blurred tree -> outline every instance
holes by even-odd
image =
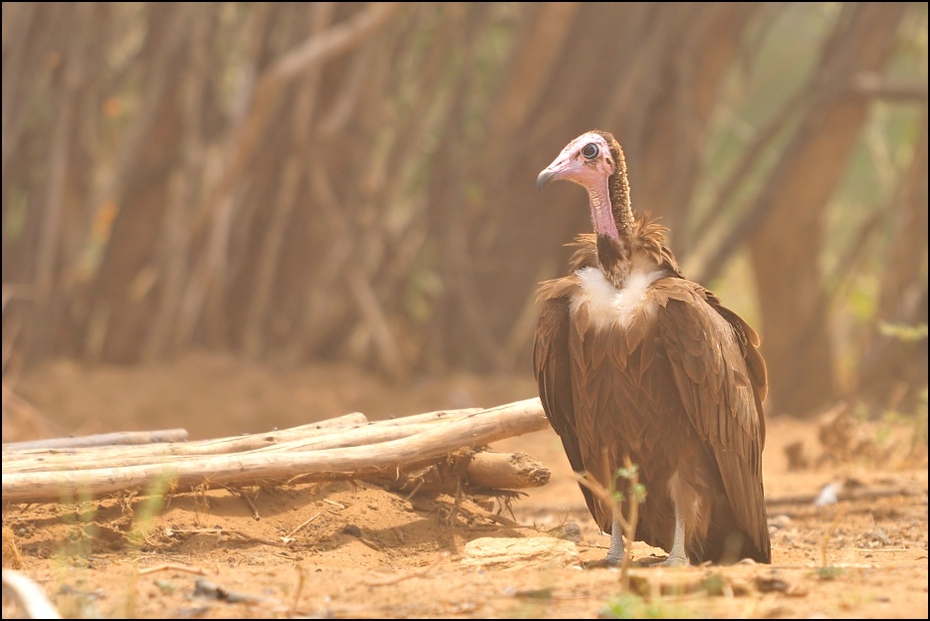
[[[840,350],[858,357],[854,384],[887,404],[890,386],[925,386],[927,378],[901,372],[926,359],[926,337],[906,343],[878,327],[926,324],[926,123],[903,108],[926,107],[927,5],[890,3],[320,3],[294,3],[3,3],[2,55],[3,283],[17,298],[4,308],[4,326],[23,325],[15,346],[31,361],[58,354],[112,362],[146,361],[201,346],[287,364],[341,358],[371,366],[397,380],[454,368],[528,372],[536,282],[564,271],[568,252],[560,246],[589,227],[582,199],[568,187],[537,196],[532,181],[568,139],[596,126],[614,132],[627,150],[635,208],[661,217],[690,276],[709,285],[762,328],[775,409],[807,416],[846,390],[837,378]],[[899,152],[913,153],[911,167],[892,163],[886,184],[857,156],[865,126]],[[864,269],[882,284],[848,331],[830,330],[835,314],[852,305],[837,282],[855,282]],[[855,182],[881,188],[850,209],[846,188]],[[899,131],[876,125],[873,101],[894,103],[888,114]],[[825,223],[837,208],[851,211],[833,231]],[[853,257],[830,271],[820,266],[834,256]],[[887,245],[848,242],[883,235]]]
[[[867,348],[860,364],[860,390],[879,408],[911,410],[919,399],[921,385],[925,392],[928,371],[927,344],[928,299],[927,274],[928,254],[927,241],[928,219],[928,121],[925,109],[910,165],[894,196],[897,205],[893,212],[893,242],[887,246],[885,261],[882,271],[877,320],[872,324]]]
[[[805,90],[810,102],[757,198],[751,247],[756,281],[765,285],[758,287],[764,329],[768,335],[779,335],[766,341],[765,356],[772,379],[771,398],[780,410],[798,413],[814,412],[837,399],[832,349],[828,332],[827,293],[818,265],[823,246],[823,225],[826,208],[845,172],[857,138],[870,110],[870,99],[852,88],[857,76],[882,70],[892,54],[897,28],[907,9],[905,4],[845,3],[832,33],[825,42],[821,58]]]

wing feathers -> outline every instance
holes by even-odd
[[[560,292],[560,286],[568,284],[563,282],[540,291],[542,306],[537,324],[534,346],[534,368],[542,404],[552,427],[560,437],[571,467],[577,472],[585,472],[577,431],[578,427],[575,416],[570,365],[574,353],[569,351],[569,338],[570,324],[569,301],[567,297],[557,297],[546,299],[545,295]],[[581,487],[589,512],[597,516],[595,498],[587,488]]]
[[[672,276],[656,280],[646,292],[646,300],[623,325],[612,322],[596,332],[585,303],[572,307],[572,299],[580,293],[580,281],[574,275],[545,282],[539,288],[541,307],[534,350],[534,365],[540,397],[551,424],[560,437],[572,467],[577,471],[591,470],[599,477],[608,464],[619,464],[622,456],[590,453],[592,446],[617,446],[603,440],[609,437],[623,438],[631,450],[653,452],[658,441],[672,431],[658,428],[677,419],[660,416],[650,421],[623,415],[624,409],[644,402],[645,411],[659,412],[674,402],[684,409],[681,425],[689,423],[713,455],[738,526],[748,534],[764,559],[770,559],[770,546],[763,504],[761,457],[765,434],[762,406],[767,390],[766,366],[758,350],[759,335],[736,314],[722,306],[714,295],[698,285],[680,277],[676,265]],[[594,236],[581,236],[572,263],[572,271],[597,264]],[[609,521],[588,490],[582,487],[588,506],[601,528],[609,527]],[[618,383],[618,373],[627,379]]]
[[[764,441],[764,421],[761,404],[765,383],[764,364],[752,368],[756,360],[762,360],[752,343],[759,340],[757,335],[743,330],[745,323],[731,311],[710,303],[717,300],[697,285],[681,280],[666,279],[655,285],[678,290],[668,294],[669,301],[658,317],[658,328],[671,364],[675,381],[688,417],[701,437],[711,446],[729,499],[739,525],[752,537],[757,547],[768,555],[769,540],[765,520],[761,465],[761,453]]]

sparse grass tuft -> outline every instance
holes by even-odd
[[[830,565],[826,565],[819,568],[816,573],[818,577],[824,580],[832,580],[837,578],[842,575],[845,571],[843,568]]]
[[[172,477],[168,475],[157,477],[150,483],[146,497],[133,517],[133,528],[128,537],[130,545],[141,548],[154,527],[154,519],[166,505],[166,498],[171,488]]]
[[[632,593],[626,593],[617,596],[608,601],[598,612],[598,617],[604,619],[645,619],[692,618],[693,616],[690,612],[679,607],[673,606],[660,599],[655,599],[648,601]]]

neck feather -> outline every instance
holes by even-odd
[[[616,160],[616,170],[610,177],[595,185],[588,187],[589,203],[594,230],[597,235],[604,236],[616,240],[622,237],[629,239],[633,232],[634,220],[631,207],[630,194],[625,160],[622,151],[618,149],[613,154]]]
[[[622,150],[618,150],[614,155],[616,162],[616,171],[609,177],[609,193],[613,216],[619,234],[629,237],[632,235],[634,222],[631,206],[629,182],[628,183],[626,162]]]
[[[597,248],[598,258],[605,277],[617,287],[623,287],[630,274],[634,225],[625,160],[618,144],[612,151],[616,164],[616,171],[598,187],[589,190],[589,196],[592,218],[597,239]]]

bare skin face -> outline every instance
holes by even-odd
[[[617,239],[618,233],[610,202],[608,181],[615,169],[609,146],[603,136],[594,132],[588,132],[571,141],[548,167],[541,172],[537,179],[537,188],[540,189],[555,180],[561,179],[574,182],[585,188],[588,193],[594,230],[598,234]]]

